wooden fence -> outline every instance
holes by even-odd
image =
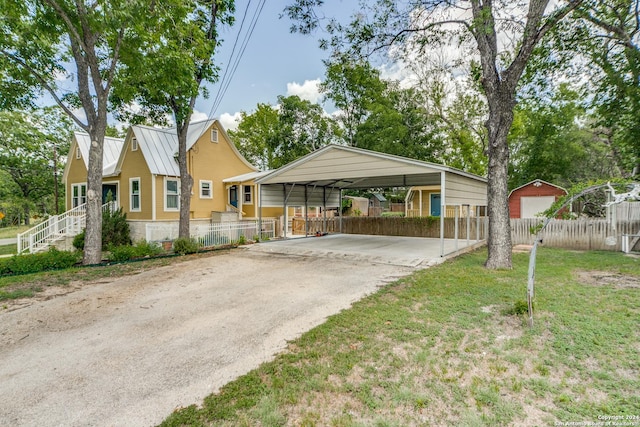
[[[640,220],[618,221],[614,228],[607,220],[589,219],[577,220],[552,220],[540,236],[543,245],[578,250],[603,250],[622,251],[622,234],[640,234]],[[348,234],[360,234],[440,238],[440,220],[436,218],[368,217],[343,217],[342,232]],[[467,228],[469,240],[485,240],[488,228],[486,218],[472,218],[467,222],[466,218],[458,219],[457,237],[461,239],[467,239]],[[511,219],[512,244],[532,244],[534,240],[531,230],[542,223],[542,219]],[[309,218],[308,232],[311,236],[317,232],[340,232],[340,218],[327,218],[325,223],[322,218]],[[444,223],[444,238],[454,238],[456,234],[455,218],[445,218]],[[292,225],[294,234],[305,234],[306,228],[304,218],[295,218]],[[634,240],[635,250],[640,250],[640,243]]]

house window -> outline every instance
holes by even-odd
[[[205,180],[201,180],[199,181],[200,185],[200,198],[206,198],[211,199],[212,197],[212,181]]]
[[[252,204],[252,186],[248,186],[246,184],[243,189],[243,203],[248,204]]]
[[[76,159],[80,159],[81,157],[81,152],[79,146],[76,146],[75,154],[76,158]]]
[[[137,151],[138,149],[138,145],[137,140],[136,138],[132,138],[131,143],[131,151]]]
[[[179,210],[179,179],[165,178],[165,205],[164,207],[166,211],[175,211]]]
[[[83,184],[72,184],[72,209],[86,203],[87,199],[86,195],[87,193],[86,188],[86,184],[82,183]]]
[[[130,211],[137,212],[141,211],[140,194],[140,178],[130,178],[129,183],[130,181]]]
[[[211,129],[211,142],[213,142],[217,143],[218,141],[218,130],[216,129]]]

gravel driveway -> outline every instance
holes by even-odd
[[[324,258],[276,255],[239,249],[230,253],[193,260],[126,277],[90,284],[70,293],[14,310],[0,310],[0,426],[146,426],[158,424],[176,408],[200,403],[205,396],[217,390],[227,382],[269,360],[291,340],[383,285],[414,270],[406,267]]]

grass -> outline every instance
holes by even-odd
[[[35,225],[38,224],[34,222],[32,225],[26,226],[18,226],[4,227],[0,228],[0,239],[11,238],[16,238],[17,234],[21,233],[31,228]]]
[[[517,306],[525,297],[528,254],[514,254],[514,270],[490,272],[482,267],[487,252],[480,251],[411,275],[354,304],[352,308],[329,318],[327,322],[289,343],[288,348],[274,360],[225,385],[218,393],[208,396],[201,405],[178,410],[163,422],[165,426],[202,425],[229,426],[387,426],[442,425],[477,426],[514,425],[553,425],[557,422],[598,422],[601,416],[638,416],[640,409],[640,278],[640,260],[617,253],[594,252],[586,253],[543,248],[538,254],[534,327],[530,329]]]
[[[0,255],[9,255],[16,254],[17,250],[17,244],[11,244],[9,245],[0,245]]]

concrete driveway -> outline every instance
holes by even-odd
[[[441,262],[453,254],[467,251],[475,248],[485,243],[473,240],[459,239],[456,243],[455,239],[445,239],[443,249],[440,239],[396,236],[383,236],[344,234],[331,234],[320,237],[304,237],[270,241],[263,244],[251,246],[249,250],[268,253],[310,256],[369,263],[385,264],[418,268],[424,268]],[[441,257],[442,248],[446,257]]]
[[[147,426],[159,423],[176,408],[196,404],[226,383],[269,360],[291,340],[383,285],[413,271],[411,267],[381,263],[360,256],[359,262],[329,256],[313,257],[280,255],[272,251],[275,242],[154,269],[137,275],[89,284],[71,284],[78,290],[46,300],[30,300],[25,307],[0,309],[0,426]],[[330,241],[325,237],[306,241]]]

